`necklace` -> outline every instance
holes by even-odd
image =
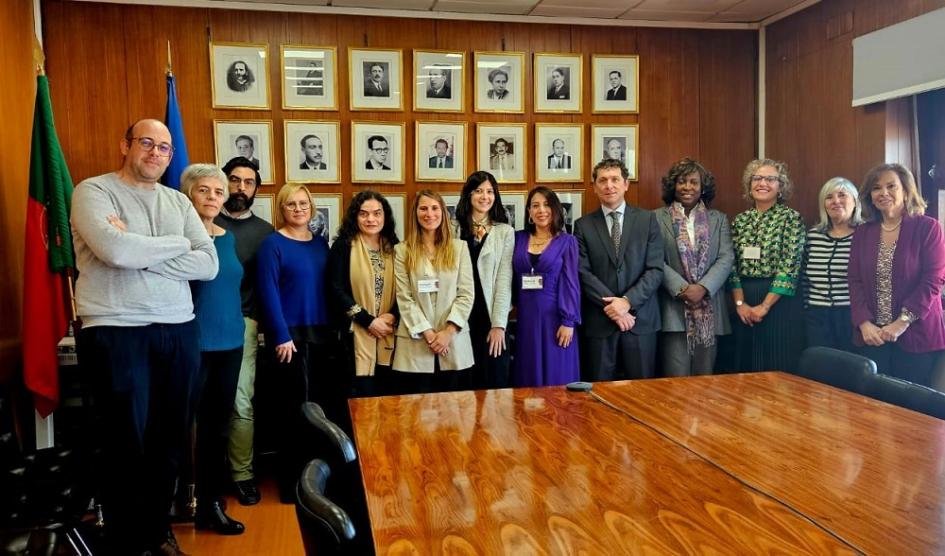
[[[902,222],[902,218],[900,218],[898,222],[893,226],[892,227],[888,227],[883,223],[881,221],[881,227],[884,231],[888,232],[892,232],[896,230],[901,226]]]

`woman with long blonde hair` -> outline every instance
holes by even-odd
[[[434,191],[422,190],[417,193],[408,216],[405,241],[395,246],[394,262],[397,304],[400,311],[400,320],[397,332],[397,345],[392,368],[398,372],[395,378],[403,392],[417,392],[451,390],[464,382],[462,373],[475,364],[467,322],[472,309],[474,298],[474,280],[467,244],[453,236],[442,197]]]

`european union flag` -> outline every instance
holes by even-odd
[[[180,189],[180,177],[184,169],[190,164],[187,146],[177,98],[175,80],[172,73],[168,72],[167,79],[167,104],[165,118],[165,123],[170,132],[175,151],[170,163],[165,172],[162,182],[167,186],[176,189]]]

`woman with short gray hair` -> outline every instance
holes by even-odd
[[[196,503],[195,528],[212,530],[224,535],[237,535],[243,533],[244,525],[228,516],[224,511],[223,495],[225,479],[229,476],[226,459],[230,412],[234,402],[242,359],[244,326],[241,308],[240,286],[244,271],[237,257],[234,236],[213,222],[229,195],[226,175],[213,164],[193,164],[186,168],[181,177],[181,190],[192,202],[218,253],[219,272],[212,281],[191,283],[194,310],[200,331],[201,369],[195,385],[194,395],[197,423],[195,458]]]

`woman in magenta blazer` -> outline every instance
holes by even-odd
[[[926,203],[918,192],[913,174],[901,164],[885,164],[874,168],[868,173],[859,192],[867,223],[857,228],[853,238],[849,266],[849,281],[854,342],[865,356],[875,361],[880,372],[925,385],[930,385],[931,373],[939,354],[945,347],[945,324],[943,320],[941,293],[945,277],[945,245],[942,228],[937,221],[924,215]]]

